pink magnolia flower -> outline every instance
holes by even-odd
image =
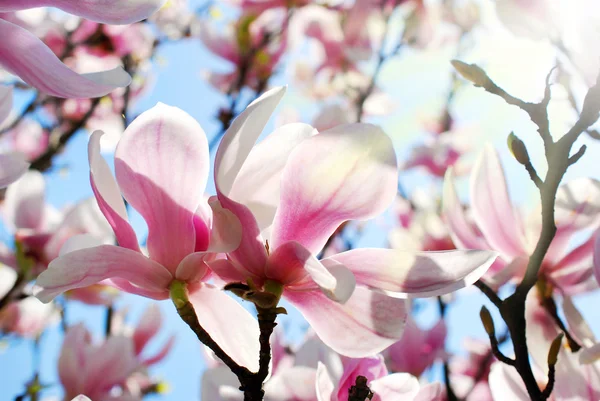
[[[259,16],[251,15],[244,15],[237,20],[235,24],[231,24],[224,27],[217,27],[207,22],[199,24],[199,37],[203,43],[211,52],[234,65],[233,71],[225,73],[205,72],[208,81],[216,88],[224,92],[228,91],[237,81],[242,63],[247,63],[242,67],[246,69],[246,78],[244,83],[252,89],[256,89],[260,83],[271,75],[276,65],[285,52],[287,43],[285,31],[280,34],[276,34],[285,20],[285,13],[279,13],[276,9],[264,13]],[[264,41],[265,35],[271,35],[272,39],[265,44]]]
[[[175,280],[186,283],[195,310],[202,325],[230,356],[250,369],[258,368],[258,324],[240,304],[215,287],[205,283],[210,274],[205,262],[217,253],[236,248],[240,238],[239,223],[233,214],[213,204],[212,212],[203,195],[208,176],[209,164],[208,142],[203,130],[193,118],[180,109],[159,104],[133,121],[125,131],[115,151],[115,180],[107,163],[100,155],[100,139],[103,132],[95,132],[90,139],[89,148],[90,177],[93,190],[100,209],[113,229],[119,246],[101,245],[86,238],[74,237],[63,246],[63,255],[50,263],[47,270],[37,278],[38,298],[47,302],[62,292],[102,282],[112,285],[124,291],[155,299],[168,299],[170,284]],[[148,256],[142,253],[136,235],[127,219],[127,213],[122,197],[143,216],[148,226],[147,248]]]
[[[79,324],[68,329],[63,344],[58,364],[58,371],[60,380],[65,392],[65,399],[69,399],[81,393],[94,400],[118,400],[127,394],[119,394],[118,390],[123,390],[123,385],[129,376],[133,374],[140,366],[134,352],[133,342],[129,338],[122,336],[110,336],[103,342],[99,344],[94,344],[90,334],[83,324]]]
[[[388,374],[383,358],[379,355],[360,359],[342,358],[337,361],[331,359],[327,365],[320,362],[317,369],[316,386],[319,401],[345,401],[349,399],[349,390],[356,382],[358,376],[364,376],[370,389],[374,394],[372,401],[394,401],[398,400],[417,401],[440,401],[442,394],[442,389],[439,383],[436,383],[421,387],[418,380],[409,374],[405,373]]]
[[[442,319],[433,327],[429,330],[423,330],[419,328],[413,318],[409,315],[404,329],[404,333],[401,339],[383,352],[387,364],[391,371],[396,372],[405,372],[418,377],[430,366],[434,363],[436,359],[445,357],[445,340],[447,331],[445,323]]]
[[[401,335],[407,311],[405,301],[382,292],[420,296],[433,296],[448,293],[470,284],[483,274],[496,256],[493,252],[479,252],[414,253],[387,249],[357,249],[318,260],[316,256],[339,225],[348,220],[367,219],[384,211],[396,196],[397,176],[396,158],[390,140],[378,127],[368,124],[343,125],[320,133],[307,124],[291,124],[280,127],[259,144],[254,146],[269,118],[285,92],[285,88],[274,88],[254,102],[235,120],[224,136],[215,158],[215,181],[219,205],[236,215],[242,224],[242,238],[238,249],[227,252],[227,258],[209,262],[211,270],[227,282],[251,282],[260,289],[266,282],[282,287],[284,298],[297,307],[321,339],[338,353],[353,357],[372,355],[397,341]]]
[[[4,153],[0,155],[0,188],[4,188],[15,181],[20,177],[28,170],[29,166],[24,157],[18,153]],[[12,108],[12,88],[0,85],[0,125],[9,115]]]
[[[512,206],[507,190],[507,184],[498,155],[490,146],[482,152],[475,165],[471,177],[471,205],[474,227],[469,221],[455,191],[453,173],[450,169],[445,177],[443,201],[444,214],[454,242],[458,248],[479,249],[494,249],[500,253],[500,262],[490,270],[492,283],[499,286],[514,277],[522,275],[528,260],[539,235],[539,211],[535,210],[528,224],[525,224],[517,209]],[[593,278],[592,260],[595,235],[589,235],[581,245],[569,250],[569,243],[573,236],[583,231],[598,227],[600,214],[600,182],[592,179],[582,178],[570,182],[561,186],[557,195],[556,208],[556,223],[558,231],[544,260],[540,274],[565,293],[577,293],[594,289],[598,285]]]
[[[49,142],[49,132],[40,123],[40,122],[30,118],[25,118],[12,129],[4,134],[2,140],[2,146],[8,150],[13,152],[17,152],[23,154],[26,160],[31,161],[40,156],[43,152],[47,150]]]
[[[54,304],[44,304],[31,295],[11,302],[0,310],[0,332],[15,334],[22,337],[35,338],[41,334],[47,327],[57,322],[60,318],[58,310]],[[17,272],[13,269],[7,266],[0,264],[0,298],[3,298],[13,287],[17,279]]]
[[[120,67],[107,71],[80,75],[66,67],[46,45],[33,34],[19,26],[0,17],[0,36],[4,38],[0,45],[0,66],[15,74],[32,86],[53,96],[82,98],[103,96],[118,87],[127,86],[130,82],[130,76]],[[43,6],[57,7],[67,12],[95,21],[112,24],[127,24],[146,18],[163,5],[164,0],[145,0],[141,1],[121,0],[75,2],[63,0],[4,0],[0,6],[0,13],[6,13]]]
[[[59,212],[45,202],[45,181],[43,175],[36,171],[30,171],[14,184],[7,189],[3,208],[3,216],[6,223],[15,232],[15,239],[23,245],[25,254],[38,264],[38,270],[43,270],[54,259],[59,256],[59,252],[63,244],[71,237],[81,234],[87,234],[102,243],[114,243],[114,237],[110,225],[106,222],[93,198],[81,201],[64,212]]]

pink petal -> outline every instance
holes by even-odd
[[[590,327],[576,307],[570,296],[563,296],[563,302],[562,304],[564,315],[566,319],[570,333],[581,342],[595,342],[595,337]]]
[[[209,50],[216,55],[224,59],[233,63],[238,63],[240,56],[240,52],[238,48],[235,29],[231,26],[219,27],[219,29],[212,23],[205,22],[198,24],[198,37]]]
[[[264,279],[264,274],[256,275],[248,270],[243,266],[233,260],[223,259],[219,259],[207,262],[211,270],[222,280],[226,283],[237,282],[246,282],[247,279],[252,279],[254,283],[259,285]]]
[[[208,255],[206,252],[196,252],[186,256],[180,263],[176,270],[175,279],[189,283],[197,282],[203,279],[208,272],[208,267],[205,262]]]
[[[7,189],[3,206],[4,210],[4,215],[8,223],[12,224],[14,228],[33,229],[42,229],[44,222],[45,196],[45,181],[43,175],[35,170],[27,173]]]
[[[12,108],[13,102],[12,100],[13,96],[13,92],[11,87],[0,85],[0,123],[2,123],[10,114]]]
[[[297,241],[314,253],[319,252],[327,240],[342,222],[352,219],[367,219],[384,211],[395,198],[397,190],[397,169],[395,153],[390,140],[380,128],[367,124],[351,124],[340,126],[306,139],[296,147],[290,156],[283,173],[281,183],[281,202],[276,214],[271,237],[273,248],[292,240]]]
[[[597,227],[600,222],[600,181],[590,178],[578,178],[560,186],[556,196],[555,218],[557,226],[562,227],[567,226],[574,230],[577,230]]]
[[[81,392],[85,389],[82,388],[83,376],[81,372],[86,361],[86,349],[89,345],[91,341],[91,337],[84,325],[81,323],[69,328],[66,332],[58,363],[58,372],[61,383],[67,394],[76,394]]]
[[[285,401],[289,400],[300,401],[314,401],[315,397],[316,369],[303,366],[293,366],[291,367],[286,367],[284,371],[275,375],[265,383],[265,399],[272,401]]]
[[[363,287],[357,287],[348,301],[343,304],[337,303],[329,299],[319,291],[285,291],[284,295],[288,301],[297,307],[324,343],[340,354],[354,358],[365,357],[381,351],[397,341],[401,337],[407,313],[407,307],[404,300],[390,297]]]
[[[300,287],[304,290],[316,284],[321,291],[329,298],[337,302],[345,303],[354,291],[356,282],[353,275],[345,266],[338,264],[332,264],[329,269],[322,264],[305,248],[297,242],[291,241],[280,246],[269,256],[265,270],[266,276],[296,290]],[[306,283],[308,276],[312,279],[310,283]]]
[[[387,249],[357,249],[335,255],[323,260],[324,265],[328,266],[332,263],[339,263],[345,266],[353,272],[358,283],[373,288],[408,295],[412,297],[429,297],[443,295],[471,285],[483,275],[496,258],[497,254],[491,251],[460,250],[433,252],[409,252]]]
[[[223,137],[215,158],[215,183],[218,197],[222,207],[228,209],[238,217],[242,227],[242,240],[237,250],[228,254],[233,258],[239,261],[248,270],[260,276],[267,257],[262,238],[256,220],[249,209],[229,197],[235,181],[243,165],[256,141],[260,135],[275,108],[285,92],[285,87],[271,89],[249,105],[234,121]]]
[[[136,235],[128,221],[126,208],[122,198],[120,190],[116,182],[108,165],[101,155],[100,140],[103,134],[101,131],[95,131],[91,136],[88,145],[88,157],[90,168],[90,178],[92,189],[98,203],[100,209],[115,233],[119,246],[131,249],[139,252],[140,250]]]
[[[244,397],[243,393],[239,389],[240,384],[236,376],[225,366],[218,366],[204,371],[201,382],[201,400],[242,401]]]
[[[20,153],[7,153],[3,154],[0,154],[0,189],[6,187],[17,180],[24,174],[26,173],[29,168],[30,164],[26,161],[24,156]]]
[[[113,230],[106,220],[99,208],[98,204],[95,198],[88,198],[78,203],[68,211],[59,226],[54,230],[45,247],[46,257],[51,260],[58,256],[60,250],[64,243],[75,234],[85,233],[95,238],[98,242],[93,246],[105,244],[114,244],[115,239]]]
[[[181,109],[160,104],[142,114],[132,122],[123,135],[115,152],[115,174],[120,187],[125,197],[136,210],[144,217],[149,229],[147,244],[149,256],[173,272],[184,257],[194,251],[196,243],[194,221],[195,212],[203,198],[203,194],[208,176],[209,163],[208,146],[206,136],[199,124],[190,116]]]
[[[562,290],[570,293],[569,289],[574,289],[583,284],[593,277],[593,263],[594,243],[595,237],[592,235],[582,244],[572,250],[567,254],[556,264],[547,268],[546,273],[555,285],[559,286]]]
[[[258,323],[247,310],[224,292],[209,284],[201,284],[198,288],[190,292],[189,297],[201,325],[228,355],[233,358],[236,362],[254,372],[258,371],[259,353],[259,333]]]
[[[156,364],[162,361],[169,353],[173,347],[175,343],[175,336],[171,336],[167,342],[163,346],[156,354],[150,357],[144,359],[142,362],[144,365],[149,366]]]
[[[413,400],[419,392],[419,381],[413,376],[407,373],[394,373],[375,380],[368,384],[370,388],[381,400],[404,399],[409,400]]]
[[[210,232],[209,251],[215,253],[226,253],[236,250],[240,245],[242,238],[242,226],[236,215],[229,210],[223,208],[216,197],[211,197],[209,204],[212,211],[212,226]]]
[[[519,225],[508,194],[506,180],[498,155],[494,149],[488,146],[479,157],[473,169],[473,173],[471,177],[471,199],[474,218],[487,241],[493,249],[497,250],[507,259],[527,253],[524,235],[518,229]]]
[[[83,368],[85,372],[85,378],[83,386],[85,394],[96,395],[104,394],[106,390],[124,382],[140,365],[135,356],[133,349],[133,343],[129,337],[112,335],[108,337],[102,345],[93,349],[88,350],[87,360]]]
[[[452,240],[458,248],[467,249],[489,249],[490,247],[482,236],[478,235],[468,221],[455,189],[453,169],[449,168],[446,172],[444,179],[443,190],[443,205],[442,203],[443,212]]]
[[[115,25],[122,24],[129,24],[140,21],[149,17],[158,10],[165,4],[165,0],[87,0],[83,1],[63,0],[3,0],[0,6],[0,12],[8,12],[40,7],[54,7],[59,8],[71,14],[79,16],[92,21]]]
[[[36,284],[38,288],[35,295],[43,302],[48,302],[58,295],[71,289],[85,287],[99,282],[106,279],[114,278],[126,280],[133,284],[158,294],[164,294],[164,299],[168,297],[168,286],[173,277],[164,267],[139,253],[125,248],[107,245],[91,248],[87,248],[68,253],[54,260],[49,264],[48,269],[39,275]]]
[[[492,365],[489,377],[489,382],[490,388],[494,401],[503,401],[507,400],[516,401],[526,401],[530,400],[522,380],[515,369],[500,362],[496,362]]]
[[[160,311],[160,309],[157,304],[150,304],[146,309],[143,314],[134,330],[132,338],[133,339],[135,355],[138,355],[142,352],[147,343],[157,334],[162,324],[162,317]]]
[[[335,388],[335,385],[332,380],[327,369],[323,363],[318,362],[315,387],[316,387],[317,399],[319,401],[331,401],[333,397],[333,393]]]
[[[229,197],[236,179],[256,141],[260,135],[274,110],[285,93],[285,87],[277,87],[266,92],[248,106],[233,122],[225,134],[219,146],[215,159],[215,181],[220,199],[222,195]]]
[[[0,65],[18,76],[30,85],[48,94],[59,97],[74,98],[80,98],[101,97],[120,87],[124,87],[130,84],[132,78],[120,67],[107,71],[90,73],[80,75],[67,67],[56,56],[40,39],[26,30],[5,20],[0,19],[0,35],[3,39],[0,43]]]
[[[430,383],[421,387],[418,394],[412,401],[441,401],[444,399],[443,396],[444,394],[442,390],[442,385],[439,383]]]
[[[300,143],[305,139],[318,133],[314,128],[309,125],[300,123],[292,123],[280,127],[269,135],[252,149],[242,167],[233,185],[229,197],[243,204],[251,210],[257,221],[260,230],[263,230],[272,224],[275,213],[280,200],[280,188],[281,176],[290,154],[295,148]]]

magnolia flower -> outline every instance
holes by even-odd
[[[115,390],[119,388],[122,390],[122,383],[139,368],[139,363],[135,355],[132,339],[122,336],[110,336],[103,342],[97,345],[93,343],[90,334],[83,324],[79,324],[68,329],[62,347],[58,363],[58,371],[60,380],[65,392],[65,399],[69,399],[81,393],[94,400],[119,400],[127,394],[119,394]]]
[[[254,102],[235,120],[224,136],[215,158],[215,183],[220,206],[234,213],[242,224],[242,238],[238,248],[227,253],[227,258],[209,262],[211,270],[226,282],[250,283],[260,289],[265,285],[278,289],[284,298],[297,307],[321,339],[338,353],[353,357],[362,357],[378,352],[397,341],[401,336],[407,311],[405,300],[392,297],[382,291],[413,296],[435,296],[454,291],[472,283],[482,275],[496,257],[494,252],[482,251],[426,253],[405,252],[386,249],[357,249],[318,260],[316,256],[339,225],[348,220],[367,219],[384,211],[396,196],[397,176],[396,158],[390,140],[378,127],[368,124],[343,125],[320,133],[307,124],[291,124],[280,127],[259,144],[253,146],[285,91],[282,87],[269,91]]]
[[[507,190],[506,179],[497,153],[491,147],[487,147],[481,154],[474,167],[471,177],[471,208],[473,215],[473,225],[468,219],[455,191],[453,171],[449,169],[444,181],[443,209],[451,236],[457,248],[476,249],[493,249],[499,251],[501,263],[489,270],[493,275],[490,284],[501,285],[514,277],[522,275],[539,236],[540,229],[539,210],[535,210],[528,224],[525,224],[517,209],[512,206]],[[598,285],[593,278],[592,260],[595,235],[588,235],[583,243],[569,251],[568,247],[571,239],[582,231],[596,228],[600,223],[600,182],[587,178],[581,178],[560,186],[556,200],[556,218],[557,232],[548,252],[545,256],[540,273],[547,280],[567,293],[577,293],[594,289]]]
[[[36,36],[23,28],[0,17],[0,35],[3,39],[0,43],[0,66],[19,77],[32,86],[52,96],[82,98],[103,96],[116,88],[130,85],[130,76],[120,67],[107,71],[80,75],[65,66],[55,54]],[[127,24],[139,21],[149,16],[163,5],[164,0],[105,0],[79,1],[57,0],[4,0],[0,5],[0,13],[5,13],[45,6],[57,7],[67,12],[94,21],[111,24]]]
[[[0,332],[16,334],[16,335],[29,338],[35,338],[41,334],[48,326],[57,322],[60,318],[60,314],[54,304],[43,304],[39,300],[32,296],[25,296],[24,298],[12,301],[0,310]],[[13,269],[7,266],[0,264],[0,299],[8,295],[9,291],[13,288],[17,280],[17,272]],[[24,292],[29,293],[28,287]]]
[[[204,260],[214,257],[215,253],[235,249],[241,234],[236,216],[214,204],[212,212],[203,194],[208,177],[209,153],[206,135],[197,122],[180,109],[159,104],[132,122],[121,137],[115,152],[115,180],[108,165],[99,152],[102,132],[96,132],[91,136],[88,148],[91,185],[100,209],[113,229],[119,246],[101,245],[87,237],[73,237],[61,248],[62,256],[52,261],[37,281],[37,297],[45,302],[66,291],[102,282],[112,285],[124,291],[155,299],[168,299],[171,284],[176,281],[185,283],[192,303],[202,325],[230,356],[250,369],[258,369],[258,326],[250,314],[237,302],[215,287],[204,282],[211,276]],[[142,215],[148,226],[147,248],[148,256],[142,253],[136,235],[128,221],[123,197]]]
[[[316,387],[319,401],[345,401],[349,399],[349,390],[356,382],[358,375],[367,378],[367,385],[374,394],[373,401],[394,401],[398,400],[415,401],[435,401],[440,399],[442,391],[440,384],[436,383],[421,387],[418,380],[409,374],[405,373],[388,374],[383,358],[379,355],[360,359],[340,358],[332,358],[326,364],[319,362],[317,370]]]
[[[29,169],[29,164],[21,154],[17,153],[5,153],[0,155],[0,188],[3,188],[15,181],[25,173]],[[0,85],[0,125],[9,115],[12,108],[12,88]]]

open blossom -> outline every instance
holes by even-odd
[[[318,260],[316,256],[339,225],[348,220],[367,219],[384,211],[394,199],[397,185],[397,170],[395,154],[390,140],[378,127],[368,124],[352,124],[339,126],[321,133],[307,124],[291,124],[280,127],[259,144],[254,146],[270,116],[284,94],[284,88],[275,88],[266,93],[248,107],[233,123],[224,136],[215,158],[215,179],[218,202],[237,216],[242,226],[242,238],[238,248],[227,253],[228,258],[209,262],[211,269],[226,282],[250,282],[258,288],[269,285],[281,288],[283,297],[299,309],[319,337],[336,352],[353,357],[362,357],[382,350],[400,338],[407,311],[405,301],[385,294],[381,290],[413,296],[434,296],[451,292],[470,284],[482,275],[495,258],[495,253],[484,251],[425,253],[406,252],[387,249],[357,249]]]
[[[539,210],[536,210],[526,225],[516,208],[512,206],[507,190],[507,183],[498,155],[491,147],[487,147],[480,156],[474,167],[471,177],[471,207],[474,225],[469,221],[455,191],[453,173],[450,169],[445,177],[443,202],[444,214],[454,242],[458,248],[475,249],[493,249],[499,251],[501,263],[494,266],[489,278],[494,285],[500,285],[523,274],[529,256],[532,252],[540,232]],[[598,286],[593,277],[593,263],[592,261],[595,235],[588,235],[583,243],[569,250],[570,240],[576,235],[597,227],[600,223],[600,182],[586,177],[568,182],[560,187],[557,194],[555,219],[556,217],[557,233],[544,259],[540,274],[562,291],[570,294],[588,291]]]
[[[133,341],[125,336],[110,336],[102,343],[94,344],[91,335],[82,323],[68,329],[66,333],[58,363],[58,369],[59,377],[65,393],[65,399],[69,399],[79,394],[83,394],[93,400],[118,400],[128,394],[118,394],[115,389],[123,390],[123,385],[129,376],[133,374],[140,366],[134,352]]]
[[[463,343],[463,347],[467,352],[467,356],[458,355],[452,356],[449,362],[450,372],[450,379],[454,390],[457,396],[468,401],[492,401],[492,396],[489,389],[488,378],[491,366],[494,361],[490,345],[488,340],[466,338]]]
[[[37,278],[38,298],[46,302],[63,292],[102,282],[127,292],[155,299],[168,299],[171,282],[176,281],[185,283],[201,323],[230,355],[250,369],[258,364],[258,326],[250,314],[232,298],[213,286],[205,283],[210,274],[205,262],[216,254],[236,247],[240,238],[239,223],[231,213],[213,205],[212,212],[203,195],[208,177],[209,163],[208,145],[205,133],[195,120],[180,109],[159,104],[133,121],[125,131],[115,151],[115,180],[108,165],[100,153],[101,132],[95,132],[89,140],[90,181],[99,207],[114,231],[119,246],[101,245],[87,237],[73,237],[63,247],[62,256],[51,262],[47,270]],[[147,248],[148,256],[142,253],[135,233],[128,220],[123,197],[142,215],[148,226]]]
[[[60,318],[58,310],[54,304],[43,304],[39,300],[32,296],[26,296],[23,298],[12,301],[0,309],[0,332],[15,334],[22,337],[35,338],[41,334],[48,326],[57,322]],[[4,298],[14,285],[17,279],[17,272],[10,267],[0,264],[0,299]],[[26,295],[31,293],[27,287],[24,292]]]
[[[440,400],[442,391],[440,384],[436,383],[421,387],[418,380],[409,374],[405,373],[397,373],[389,374],[382,357],[379,355],[358,359],[342,357],[336,362],[335,356],[326,363],[318,363],[316,384],[319,401],[345,401],[349,399],[349,390],[356,382],[358,376],[364,376],[370,389],[374,394],[373,401],[394,401],[398,400],[415,401],[435,401]]]
[[[103,96],[118,87],[128,86],[131,77],[120,67],[108,71],[78,74],[64,65],[56,55],[37,37],[25,29],[2,17],[0,21],[0,35],[3,39],[0,45],[0,66],[19,77],[32,86],[48,94],[60,97],[82,98]],[[123,0],[95,1],[33,0],[28,1],[6,0],[0,4],[0,13],[7,13],[44,6],[57,7],[67,12],[94,21],[111,24],[127,24],[145,19],[162,6],[165,0]]]
[[[272,10],[257,16],[252,14],[244,15],[234,24],[230,24],[224,27],[217,27],[211,23],[205,22],[198,25],[198,34],[203,43],[212,53],[234,65],[233,71],[225,73],[206,72],[207,79],[216,89],[226,92],[237,82],[240,72],[240,68],[245,68],[245,84],[256,90],[262,82],[268,79],[285,51],[287,42],[285,31],[280,34],[277,31],[284,22],[285,14],[280,13],[276,10]],[[265,43],[266,35],[271,35],[272,39]]]

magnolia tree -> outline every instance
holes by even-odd
[[[156,348],[148,345],[160,332],[163,312],[156,301],[169,300],[168,313],[178,316],[202,346],[186,350],[186,364],[202,365],[201,395],[189,391],[189,399],[271,401],[598,400],[600,396],[600,347],[594,337],[596,314],[578,307],[580,296],[593,296],[600,278],[600,187],[592,154],[600,135],[594,127],[600,111],[600,54],[598,50],[600,10],[593,1],[359,0],[351,1],[237,0],[189,4],[184,0],[0,0],[0,121],[0,185],[5,188],[1,207],[6,239],[0,251],[0,333],[9,350],[23,341],[31,342],[38,358],[48,354],[40,339],[44,333],[59,333],[60,352],[52,362],[59,381],[46,383],[38,366],[16,394],[0,389],[3,399],[46,400],[50,391],[68,401],[140,400],[152,396],[170,399],[157,373],[177,341],[175,335]],[[225,69],[210,69],[211,56],[197,76],[176,76],[180,81],[200,80],[211,87],[214,105],[201,96],[193,101],[212,113],[208,135],[196,119],[175,105],[138,106],[147,98],[158,100],[152,84],[162,79],[160,50],[179,43],[199,43]],[[73,139],[88,133],[89,182],[79,182],[59,160],[65,154],[86,152]],[[508,74],[512,47],[524,44],[545,63]],[[63,210],[45,201],[48,176],[67,172]],[[74,322],[67,315],[74,303],[87,310],[106,309],[102,336],[91,316]],[[470,321],[480,321],[459,348],[446,346],[447,333]],[[292,308],[308,330],[295,338],[277,325]],[[525,216],[522,201],[514,203],[507,192],[516,185],[522,191],[534,189],[534,205]],[[133,325],[127,320],[127,303],[146,298],[146,310]],[[475,300],[480,313],[447,314],[465,296]],[[505,126],[506,146],[492,139],[484,125]],[[438,307],[439,316],[424,329],[423,304]],[[181,50],[168,60],[173,65],[188,63],[190,55]],[[422,72],[433,64],[442,80],[430,80]],[[85,186],[94,196],[77,201],[76,189]],[[571,178],[570,173],[588,158],[592,166]],[[14,362],[0,353],[4,378]],[[509,118],[488,112],[503,108],[519,114]],[[463,179],[469,180],[470,195],[459,195]],[[397,123],[399,112],[411,116],[411,123]],[[488,338],[477,338],[479,326]],[[505,52],[499,65],[495,52]]]

